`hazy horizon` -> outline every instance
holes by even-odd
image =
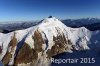
[[[59,19],[72,19],[87,18],[100,18],[100,0],[0,0],[0,22],[13,21],[28,21],[41,20],[51,15]]]

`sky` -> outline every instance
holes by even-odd
[[[5,21],[26,21],[30,20],[28,21],[35,20],[40,20],[47,17],[51,15],[58,18],[63,19],[71,18],[72,19],[81,18],[85,18],[90,17],[90,18],[94,17],[96,18],[100,18],[100,0],[0,0],[0,22]]]

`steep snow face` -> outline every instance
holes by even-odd
[[[11,41],[13,34],[13,32],[11,33],[6,34],[0,33],[0,52],[1,50],[0,57],[0,62],[1,60],[4,56],[6,54],[9,43]]]
[[[48,46],[47,44],[49,50],[50,48],[51,50],[51,46],[52,47],[54,43],[53,42],[53,36],[57,37],[57,35],[63,35],[65,32],[63,27],[62,29],[62,23],[57,19],[53,17],[54,18],[48,18],[44,19],[40,25],[38,26],[37,30],[39,30],[40,31],[42,35],[44,40],[48,40]],[[64,32],[64,33],[63,34],[63,32]]]
[[[82,28],[70,28],[70,33],[71,31],[69,38],[70,39],[71,39],[72,44],[75,45],[77,50],[82,49],[89,49],[88,44],[89,40],[90,42],[91,35],[91,31],[88,30],[84,27],[80,27]]]
[[[68,27],[65,25],[60,21],[54,17],[52,18],[48,18],[44,19],[40,25],[39,24],[38,29],[41,33],[43,37],[43,38],[48,40],[48,49],[52,49],[50,48],[54,45],[53,40],[53,36],[58,37],[56,36],[63,35],[64,35],[66,39],[67,41],[68,39],[71,40],[72,44],[76,46],[76,49],[81,49],[79,48],[85,49],[89,49],[89,47],[87,45],[89,40],[91,36],[91,32],[84,27],[78,28],[72,28]]]

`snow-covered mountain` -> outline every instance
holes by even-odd
[[[49,66],[50,62],[50,58],[55,55],[60,54],[58,53],[68,52],[72,53],[74,49],[75,50],[79,51],[84,50],[91,50],[91,47],[94,43],[90,41],[95,41],[93,42],[97,43],[100,41],[94,36],[96,35],[98,36],[100,32],[94,31],[95,32],[90,31],[84,27],[78,28],[72,28],[68,27],[65,25],[59,20],[54,17],[50,17],[45,19],[41,21],[41,23],[33,27],[28,28],[23,30],[17,30],[7,34],[0,33],[0,62],[1,60],[4,65],[7,65],[12,66],[10,65],[19,66]]]

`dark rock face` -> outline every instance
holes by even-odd
[[[66,50],[70,49],[68,46],[68,45],[71,46],[73,45],[71,44],[69,39],[67,42],[64,36],[65,35],[60,35],[56,37],[53,37],[54,44],[51,49],[48,49],[47,54],[49,58],[50,58],[55,55],[65,52],[66,52]]]
[[[34,49],[38,52],[39,52],[43,51],[42,47],[42,43],[43,45],[44,43],[41,33],[37,30],[37,32],[36,30],[33,37],[34,43]]]
[[[25,64],[30,63],[29,66],[31,64],[35,64],[36,61],[38,57],[38,53],[33,49],[31,49],[31,48],[26,42],[20,50],[17,56],[16,55],[14,66],[18,66],[16,65],[23,63]]]
[[[0,55],[2,52],[2,46],[0,46]]]

